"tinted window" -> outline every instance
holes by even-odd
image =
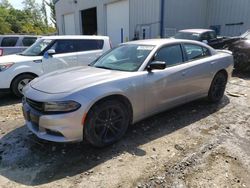
[[[203,35],[202,33],[201,40],[205,40],[210,41],[210,38],[209,33],[204,33]]]
[[[211,54],[209,50],[210,49],[208,49],[204,47],[202,48],[203,50],[203,56],[210,56]]]
[[[175,46],[170,46],[161,48],[157,53],[154,59],[154,60],[158,61],[162,61],[166,62],[167,66],[172,66],[179,63],[183,62],[183,59],[181,47],[180,45],[173,45]]]
[[[2,39],[1,46],[4,47],[10,47],[15,46],[18,40],[18,37],[6,37]]]
[[[67,53],[75,52],[77,51],[76,40],[57,40],[53,45],[51,48],[52,49],[54,49],[56,53],[56,54]]]
[[[86,39],[84,40],[77,40],[77,46],[78,46],[77,50],[80,51],[84,51],[95,50],[102,49],[103,47],[104,41],[102,40],[96,40]]]
[[[35,37],[24,37],[22,41],[24,47],[25,46],[30,46],[38,39]]]
[[[209,32],[209,37],[211,39],[209,40],[214,39],[217,37],[215,32]]]
[[[197,59],[208,56],[210,55],[210,51],[206,48],[201,46],[190,44],[185,44],[184,47],[185,48],[188,60],[192,60]]]

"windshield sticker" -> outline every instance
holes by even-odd
[[[137,50],[151,50],[155,47],[151,46],[139,46],[138,45]]]

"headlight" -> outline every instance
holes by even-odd
[[[47,112],[69,112],[74,111],[80,108],[81,106],[80,104],[74,101],[59,101],[57,102],[45,102],[44,105],[44,111]]]
[[[14,63],[8,63],[0,65],[0,72],[4,71],[11,67]]]

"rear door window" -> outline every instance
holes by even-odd
[[[38,39],[35,37],[24,37],[22,41],[24,47],[25,46],[30,46]]]
[[[85,39],[84,39],[80,39],[82,40],[77,40],[77,50],[78,52],[83,51],[98,50],[103,49],[104,41],[102,40]]]
[[[184,48],[186,52],[188,60],[189,61],[198,59],[206,57],[211,55],[209,49],[206,48],[198,45],[190,44],[184,44]]]
[[[15,46],[18,40],[18,37],[5,37],[2,39],[1,46],[4,47],[11,47]]]
[[[166,62],[167,66],[173,66],[179,64],[183,62],[183,56],[182,52],[181,45],[174,45],[172,46],[167,46],[160,49],[156,54],[154,58],[155,61],[162,61]]]

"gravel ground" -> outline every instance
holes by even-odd
[[[149,118],[131,127],[123,139],[115,145],[101,149],[96,149],[85,143],[63,144],[58,144],[39,140],[26,129],[22,116],[20,101],[8,95],[0,96],[0,187],[6,188],[34,186],[41,187],[250,187],[250,78],[241,79],[234,77],[228,85],[226,94],[220,104],[209,104],[203,99],[184,105]]]

